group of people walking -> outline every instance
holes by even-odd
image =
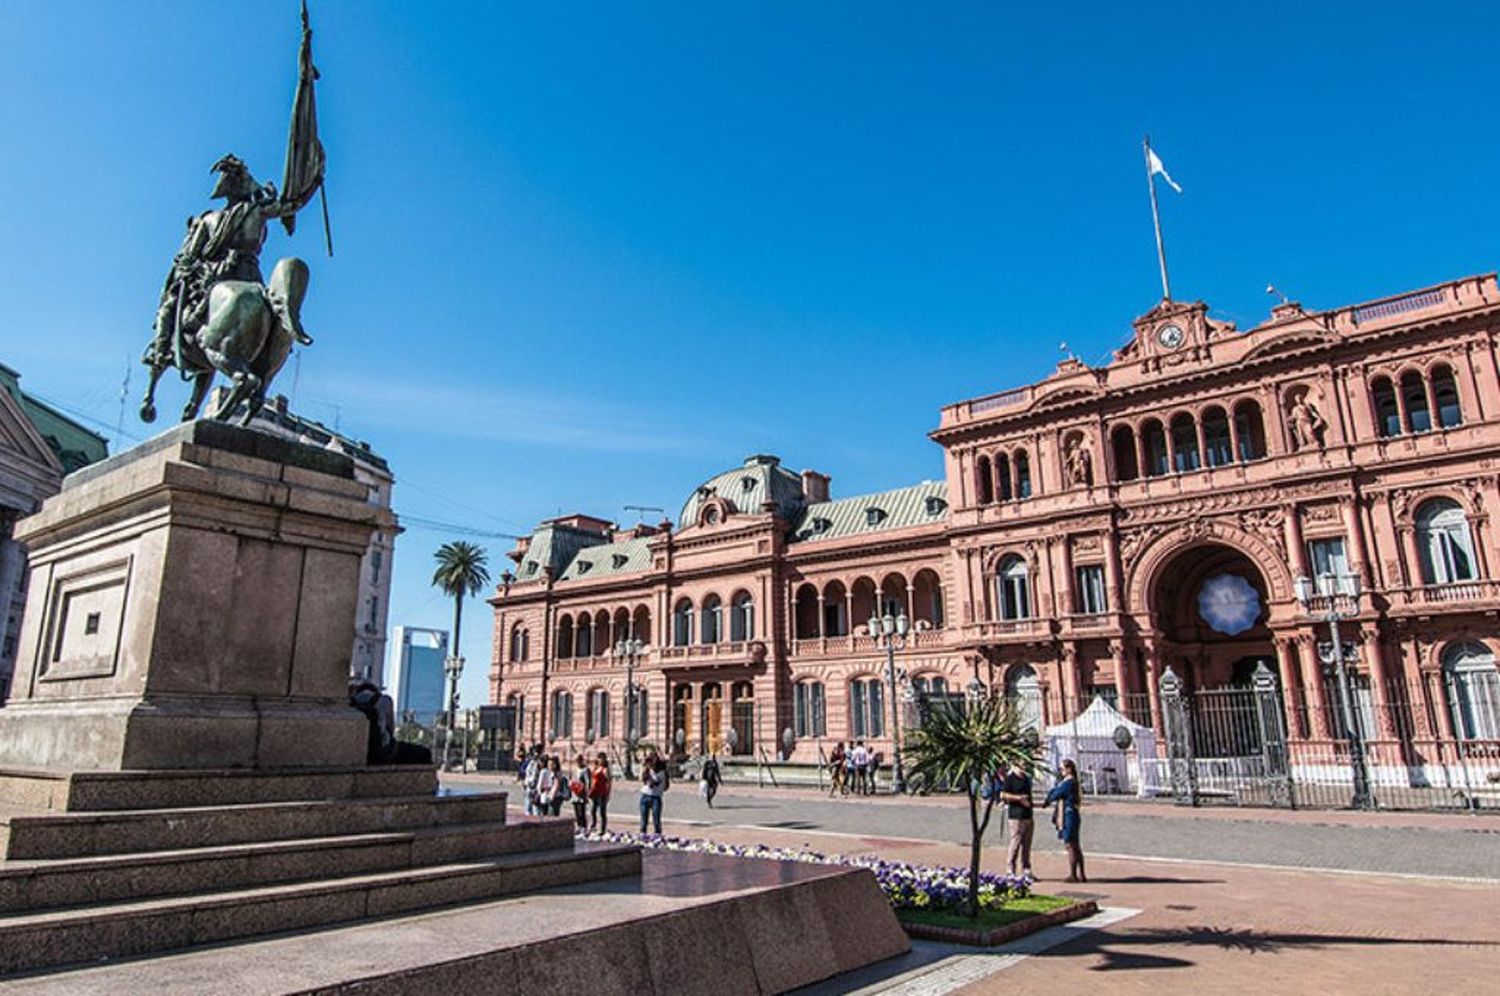
[[[995,798],[1005,805],[1009,829],[1006,868],[1009,875],[1034,877],[1031,856],[1035,825],[1032,779],[1026,768],[1016,762],[1003,775],[997,774],[991,786]],[[1067,851],[1069,862],[1068,882],[1087,882],[1085,864],[1080,839],[1082,798],[1075,761],[1069,759],[1062,762],[1059,778],[1044,798],[1043,805],[1053,807],[1052,822]]]
[[[832,786],[830,795],[848,796],[851,791],[856,795],[874,795],[877,773],[883,760],[880,754],[868,748],[862,740],[857,740],[847,750],[843,741],[838,741],[829,757],[828,763]]]

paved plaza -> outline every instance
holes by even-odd
[[[1197,989],[1216,992],[1385,993],[1467,990],[1500,971],[1500,819],[1432,814],[1372,814],[1211,809],[1190,811],[1149,803],[1102,803],[1084,810],[1090,881],[1086,886],[1066,886],[1064,853],[1044,827],[1037,832],[1039,891],[1097,900],[1104,913],[1082,925],[1064,926],[987,953],[918,941],[911,955],[813,990],[817,993],[1076,992],[1099,988],[1126,993]],[[667,832],[740,844],[760,843],[850,854],[868,853],[926,864],[964,863],[967,816],[957,798],[830,800],[806,790],[728,788],[712,811],[684,784],[667,794]],[[987,835],[986,868],[1000,867],[1004,829],[997,818]],[[613,828],[634,829],[634,799],[623,792],[613,808]],[[496,783],[493,777],[449,778],[453,787]]]

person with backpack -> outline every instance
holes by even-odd
[[[612,785],[611,777],[609,772],[607,756],[601,752],[596,757],[590,779],[588,794],[590,805],[590,817],[589,832],[607,833],[607,811]]]
[[[660,837],[664,793],[667,787],[665,763],[653,752],[647,758],[643,768],[640,792],[640,833],[647,833],[648,822],[654,825],[654,833]]]
[[[586,758],[581,754],[576,757],[574,767],[569,784],[569,798],[573,808],[577,829],[587,832],[588,828],[587,806],[589,797],[589,787],[592,777]]]

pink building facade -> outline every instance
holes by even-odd
[[[1500,290],[1489,274],[1334,311],[1310,312],[1287,302],[1249,331],[1210,317],[1205,304],[1165,301],[1135,321],[1135,336],[1099,368],[1069,358],[1041,382],[945,407],[931,436],[944,450],[944,479],[871,495],[831,498],[829,477],[758,455],[704,483],[687,498],[677,523],[625,530],[583,515],[548,521],[512,551],[516,575],[496,593],[491,699],[521,706],[522,737],[572,748],[623,740],[626,666],[611,650],[624,637],[640,639],[638,737],[664,746],[681,737],[684,748],[814,760],[836,740],[867,739],[889,754],[893,721],[918,722],[922,700],[981,692],[1009,695],[1040,728],[1069,720],[1096,698],[1162,733],[1161,679],[1169,667],[1190,692],[1247,687],[1260,666],[1273,676],[1293,759],[1339,766],[1344,722],[1358,722],[1378,778],[1422,783],[1453,762],[1495,766],[1500,730],[1500,588],[1491,510],[1500,508]],[[1355,718],[1348,719],[1319,655],[1328,651],[1328,610],[1340,611]],[[910,619],[894,692],[866,619],[889,612]]]

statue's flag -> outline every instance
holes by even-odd
[[[1168,172],[1159,156],[1147,145],[1146,150],[1150,172],[1152,176],[1160,175],[1172,189],[1179,194],[1183,193],[1182,189],[1173,179]]]
[[[320,74],[312,62],[311,43],[312,34],[309,24],[307,6],[304,0],[302,7],[302,37],[299,55],[299,78],[292,111],[281,195],[283,202],[294,205],[304,205],[322,188],[326,166],[324,149],[318,137],[314,85]],[[288,212],[281,217],[288,235],[295,232],[295,212]],[[331,232],[328,236],[329,254],[332,255]],[[324,206],[325,230],[327,226],[326,200]]]

